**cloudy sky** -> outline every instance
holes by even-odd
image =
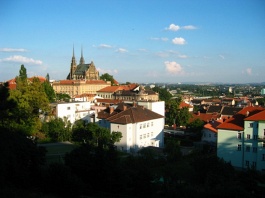
[[[82,48],[86,63],[94,62],[100,74],[109,73],[120,82],[163,82],[167,83],[188,82],[215,82],[232,83],[265,82],[265,1],[261,0],[170,0],[38,0],[1,0],[0,5],[0,81],[6,81],[18,75],[21,64],[25,65],[29,77],[36,75],[45,77],[48,72],[51,79],[58,80],[65,79],[69,72],[74,45],[75,57],[79,63]]]

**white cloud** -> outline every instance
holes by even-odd
[[[166,28],[167,30],[172,31],[178,31],[180,28],[180,26],[174,24],[170,24],[168,28]]]
[[[41,65],[43,62],[39,60],[35,60],[31,58],[25,57],[18,55],[13,55],[15,56],[11,56],[7,58],[2,59],[1,61],[6,62],[14,62],[30,64],[37,65]]]
[[[129,52],[127,50],[123,48],[120,48],[116,50],[116,52],[123,53]]]
[[[0,52],[25,52],[28,50],[21,48],[2,48],[1,47]]]
[[[112,48],[112,46],[110,45],[105,44],[101,44],[100,43],[99,48]]]
[[[184,45],[185,43],[185,39],[181,37],[177,37],[173,39],[172,38],[172,42],[177,45]]]
[[[173,61],[172,62],[166,61],[165,63],[164,61],[166,71],[170,74],[176,75],[181,74],[183,74],[183,69],[180,64],[177,63]]]
[[[167,30],[172,31],[177,31],[182,29],[187,30],[193,30],[198,28],[192,25],[181,26],[173,24],[170,24],[168,28],[164,28]]]
[[[188,25],[186,26],[181,27],[181,29],[189,30],[193,30],[198,28],[192,25]]]
[[[138,50],[138,51],[143,52],[148,52],[148,50],[143,48],[139,49]]]

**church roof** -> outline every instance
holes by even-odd
[[[79,64],[76,69],[74,73],[74,75],[83,75],[89,68],[91,64]]]

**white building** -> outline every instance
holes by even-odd
[[[227,162],[230,162],[232,166],[242,169],[246,169],[251,168],[255,169],[259,171],[265,171],[265,112],[264,108],[260,107],[246,107],[240,111],[232,117],[227,120],[223,123],[218,126],[217,156],[223,159]]]
[[[148,109],[142,106],[139,106],[135,104],[133,106],[124,103],[114,106],[112,106],[103,111],[98,113],[99,124],[100,126],[109,128],[111,132],[116,131],[123,133],[120,142],[115,144],[119,150],[122,150],[128,152],[136,152],[140,149],[147,146],[162,147],[164,146],[164,137],[163,133],[164,127],[164,116]]]
[[[66,117],[69,122],[70,120],[71,124],[74,124],[74,122],[81,119],[87,121],[87,122],[91,122],[91,117],[95,112],[95,110],[92,110],[91,107],[91,103],[89,102],[71,102],[67,103],[58,103],[56,106],[56,117],[62,118],[63,119]]]
[[[208,123],[204,125],[204,127],[202,131],[202,136],[201,141],[204,142],[208,143],[214,146],[217,146],[217,135],[218,131],[216,127],[222,123],[222,121],[220,120],[213,120]]]

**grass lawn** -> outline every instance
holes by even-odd
[[[49,164],[57,162],[58,163],[64,163],[64,158],[65,154],[71,152],[74,148],[78,147],[77,146],[71,143],[67,142],[58,142],[60,143],[55,143],[39,144],[39,146],[41,146],[45,147],[47,151],[46,156],[47,163]]]

